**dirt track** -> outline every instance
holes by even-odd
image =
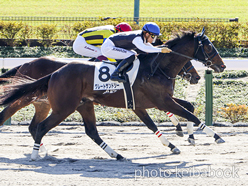
[[[203,132],[196,131],[196,146],[189,146],[187,139],[187,134],[182,138],[176,136],[172,127],[167,128],[163,127],[158,128],[166,135],[170,142],[177,146],[181,151],[181,155],[172,155],[167,147],[162,146],[159,140],[150,130],[145,127],[121,127],[99,126],[98,130],[104,141],[120,154],[128,159],[128,161],[120,162],[112,159],[86,135],[82,126],[59,126],[46,135],[43,140],[49,154],[37,161],[30,161],[30,157],[33,145],[33,141],[28,131],[28,126],[23,126],[13,125],[0,128],[0,185],[91,185],[192,185],[247,185],[248,179],[248,127],[214,127],[212,128],[222,136],[226,143],[219,145],[215,144],[213,138],[206,136]]]

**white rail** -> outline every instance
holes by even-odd
[[[223,58],[224,61],[226,66],[227,66],[226,70],[248,70],[248,58],[238,59],[235,58],[231,59]],[[9,69],[31,61],[38,58],[0,58],[0,68],[4,68]],[[192,62],[194,66],[197,70],[204,70],[207,68],[201,63],[193,60]],[[88,58],[59,58],[57,59],[62,60],[66,62],[71,62],[77,60],[88,60]]]

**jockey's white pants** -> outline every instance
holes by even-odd
[[[109,58],[118,59],[116,60],[125,59],[131,56],[131,55],[135,55],[137,53],[133,51],[132,51],[117,47],[116,48],[114,44],[110,39],[106,39],[104,43],[103,43],[101,47],[101,51],[103,55]]]
[[[76,39],[73,44],[73,48],[74,52],[80,55],[88,57],[93,57],[97,58],[98,56],[102,55],[101,50],[99,47],[94,46],[87,43],[84,37],[78,35]]]

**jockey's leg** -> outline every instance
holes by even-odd
[[[110,80],[116,81],[125,82],[125,79],[120,77],[119,78],[119,73],[120,73],[129,65],[134,61],[136,53],[133,51],[128,50],[121,48],[115,46],[113,42],[109,39],[107,39],[102,45],[101,50],[102,54],[108,58],[110,58],[118,60],[124,60],[120,62],[117,68],[111,76]]]
[[[73,51],[77,54],[84,56],[90,57],[93,58],[97,58],[97,57],[102,55],[101,50],[101,49],[95,46],[88,44],[85,40],[85,38],[79,35],[76,39],[73,44]]]
[[[125,69],[134,61],[135,57],[135,55],[132,55],[127,58],[121,61],[115,70],[112,74],[110,78],[112,81],[125,82],[126,82],[126,80],[124,76],[120,76],[120,75],[123,71]]]

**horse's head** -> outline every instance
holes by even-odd
[[[203,62],[205,66],[212,68],[215,72],[223,72],[226,67],[224,63],[217,50],[212,43],[204,33],[205,31],[204,27],[202,31],[200,34],[199,34],[195,36],[195,42],[197,42],[197,44],[195,44],[195,55],[194,57],[200,61],[202,61]]]
[[[191,61],[188,61],[183,68],[179,73],[178,75],[179,75],[184,79],[190,82],[190,84],[197,84],[200,79],[201,78],[196,70],[192,64]]]

